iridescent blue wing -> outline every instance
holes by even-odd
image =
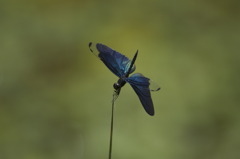
[[[89,47],[92,52],[101,59],[104,64],[117,76],[120,78],[127,74],[131,64],[131,60],[130,60],[125,56],[114,50],[113,50],[105,45],[98,43],[96,45],[97,53],[96,51],[94,52],[91,48],[92,43],[89,43]],[[135,66],[134,65],[131,69],[130,73],[131,73],[135,70]]]
[[[154,115],[154,109],[152,100],[150,91],[156,91],[160,90],[160,87],[159,87],[148,78],[144,77],[142,74],[138,73],[134,74],[125,80],[132,86],[132,87],[138,96],[146,112],[150,115]]]

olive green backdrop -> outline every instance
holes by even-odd
[[[161,90],[152,94],[156,113],[154,117],[147,115],[141,105],[135,93],[129,85],[124,86],[116,104],[112,159],[240,159],[240,153],[240,95],[240,56],[239,52],[240,30],[239,1],[175,0],[127,0],[117,1],[37,0],[33,1],[29,0],[2,0],[0,4],[0,159],[106,159],[108,155],[111,103],[113,89],[112,84],[117,81],[117,77],[110,72],[99,59],[94,56],[88,49],[88,42],[101,42],[131,58],[138,48],[139,54],[136,64],[136,72],[140,72],[150,78],[161,86]]]

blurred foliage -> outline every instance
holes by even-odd
[[[86,159],[107,158],[109,138],[112,85],[117,79],[88,49],[88,41],[99,42],[107,45],[131,58],[139,48],[139,55],[136,62],[137,70],[161,85],[161,91],[152,94],[156,112],[154,117],[148,116],[144,111],[137,97],[128,84],[124,87],[117,101],[113,145],[113,159],[121,159],[204,159],[240,159],[240,118],[239,113],[240,91],[240,56],[239,51],[240,31],[239,10],[240,2],[235,0],[223,1],[190,0],[176,1],[158,0],[139,1],[133,0],[109,1],[45,0],[21,0],[2,0],[0,6],[0,159]]]

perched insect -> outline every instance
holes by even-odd
[[[113,50],[105,45],[98,43],[96,45],[97,52],[92,50],[91,45],[92,47],[92,43],[90,41],[89,46],[90,51],[100,58],[100,59],[115,75],[119,77],[119,79],[113,86],[115,90],[115,97],[114,101],[117,98],[120,93],[121,89],[126,83],[126,82],[129,83],[134,90],[138,96],[146,112],[150,115],[154,115],[154,109],[150,91],[156,91],[160,90],[160,87],[156,84],[154,83],[148,78],[139,73],[134,74],[129,77],[130,74],[135,71],[136,68],[134,64],[138,54],[138,50],[135,54],[131,62],[131,60],[130,60],[125,56],[118,52],[114,50]]]

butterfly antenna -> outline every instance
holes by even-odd
[[[92,42],[89,43],[89,48],[92,53],[93,53],[93,52],[92,48],[91,50]]]

